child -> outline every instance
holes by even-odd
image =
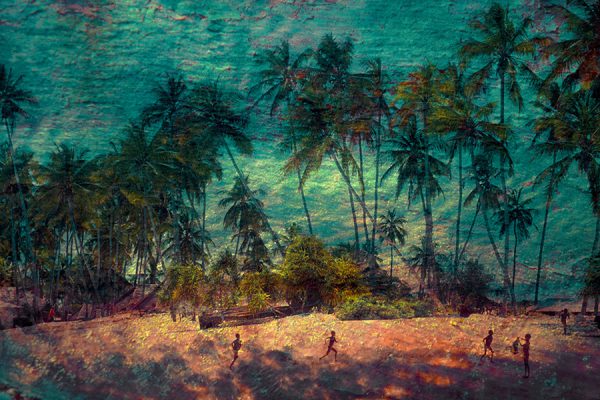
[[[493,331],[489,329],[487,337],[483,338],[484,346],[484,352],[480,359],[480,363],[487,354],[487,350],[489,350],[491,354],[490,357],[490,362],[494,363],[493,362],[493,358],[494,352],[491,346],[493,339]]]
[[[571,318],[570,317],[570,313],[569,315],[568,309],[564,308],[566,309],[562,310],[559,314],[563,327],[563,331],[564,335],[567,335],[567,319]]]
[[[519,348],[518,350],[520,343],[520,337],[517,337],[515,341],[512,344],[512,353],[516,355],[519,351]]]
[[[230,365],[230,370],[232,370],[232,368],[235,362],[238,358],[238,353],[242,346],[242,342],[240,339],[240,334],[236,332],[236,339],[232,342],[231,347],[232,345],[233,353],[234,357]]]
[[[337,361],[337,350],[333,347],[334,343],[338,342],[335,336],[335,331],[331,330],[331,335],[328,339],[328,346],[326,354],[318,359],[320,360],[329,355],[332,350],[334,353],[334,362]]]
[[[525,374],[524,374],[523,378],[529,378],[530,373],[529,362],[529,357],[530,343],[531,335],[526,333],[525,338],[525,343],[521,343],[522,349],[523,349],[524,365],[524,370]]]

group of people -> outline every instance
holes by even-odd
[[[320,360],[328,356],[332,351],[334,354],[334,361],[337,361],[337,351],[333,345],[339,341],[336,338],[335,331],[332,330],[330,335],[327,339],[328,346],[325,354],[318,359]],[[240,338],[240,333],[235,334],[236,339],[231,343],[231,345],[233,352],[233,359],[229,367],[231,371],[235,362],[239,357],[239,352],[242,346],[242,342]]]
[[[527,333],[525,336],[525,340],[526,341],[522,342],[520,337],[517,337],[513,344],[512,343],[513,354],[518,354],[518,347],[521,346],[523,352],[524,368],[524,373],[523,378],[529,378],[530,372],[529,361],[529,357],[531,334]],[[494,351],[491,346],[493,341],[493,331],[489,330],[487,336],[483,338],[484,346],[484,352],[480,359],[480,364],[485,357],[489,354],[490,362],[494,363],[493,362]]]
[[[531,334],[527,333],[524,337],[524,341],[523,342],[519,336],[512,344],[512,353],[516,355],[519,351],[519,345],[522,349],[524,365],[524,373],[523,378],[529,378],[530,374],[529,359]],[[494,349],[492,349],[493,335],[493,331],[489,330],[487,336],[483,338],[484,348],[484,352],[480,359],[480,364],[487,355],[490,359],[493,364]],[[334,353],[334,361],[337,361],[337,351],[333,345],[338,342],[335,331],[331,330],[331,334],[327,339],[327,349],[325,354],[318,359],[320,360],[326,357],[332,352]],[[236,338],[231,344],[233,351],[233,359],[229,368],[232,369],[235,362],[239,357],[239,351],[242,347],[242,343],[240,339],[240,334],[236,333]],[[570,317],[569,311],[565,308],[558,314],[563,328],[563,334],[567,336],[567,321]],[[600,318],[598,322],[600,329]]]

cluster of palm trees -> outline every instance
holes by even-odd
[[[408,208],[415,202],[422,211],[424,226],[421,246],[415,248],[421,293],[440,290],[442,280],[453,280],[468,259],[472,234],[478,222],[484,227],[502,278],[504,302],[516,307],[515,285],[518,245],[530,236],[534,211],[521,188],[508,186],[513,167],[510,147],[523,142],[506,121],[506,97],[520,110],[525,106],[520,87],[526,82],[537,90],[533,148],[548,165],[536,178],[546,203],[538,258],[535,297],[537,303],[549,214],[556,189],[575,167],[587,180],[596,227],[591,256],[600,252],[600,42],[600,2],[579,1],[548,7],[548,14],[566,22],[562,27],[566,39],[531,34],[532,19],[514,17],[508,8],[495,3],[471,24],[474,38],[462,44],[454,62],[442,67],[427,63],[409,72],[403,81],[393,83],[379,58],[368,62],[357,73],[353,68],[353,42],[325,35],[315,49],[307,49],[294,56],[287,41],[261,54],[260,82],[248,91],[253,109],[262,110],[282,121],[282,144],[289,153],[282,170],[295,178],[306,219],[307,233],[312,235],[318,222],[311,215],[311,200],[304,187],[325,162],[331,162],[346,187],[354,230],[350,256],[370,269],[378,268],[381,243],[390,249],[390,273],[406,237],[405,220],[396,210],[380,211],[380,187],[388,181],[394,182],[396,202],[406,192]],[[260,271],[271,266],[273,254],[284,254],[285,248],[266,215],[261,190],[254,190],[233,154],[252,155],[253,145],[246,132],[247,121],[243,97],[214,81],[192,84],[178,74],[169,75],[154,91],[154,99],[111,145],[110,152],[92,158],[86,151],[59,144],[46,163],[40,165],[29,152],[15,150],[12,141],[17,119],[26,116],[26,106],[34,101],[32,94],[21,88],[21,80],[3,65],[0,70],[0,107],[8,141],[0,150],[0,170],[2,187],[0,225],[0,255],[12,263],[18,287],[30,282],[36,293],[53,299],[66,287],[74,288],[69,293],[101,303],[116,297],[116,282],[129,271],[133,285],[156,282],[166,265],[196,265],[204,270],[210,261],[212,240],[206,228],[207,201],[213,181],[223,179],[222,157],[234,167],[233,185],[229,191],[220,191],[224,228],[232,231],[233,256],[241,260],[247,270]],[[456,221],[450,258],[438,250],[433,209],[448,180],[458,188]],[[463,210],[473,208],[473,218],[466,225]],[[373,182],[366,181],[368,168],[374,168]]]

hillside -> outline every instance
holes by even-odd
[[[198,331],[197,325],[188,320],[173,324],[166,314],[147,315],[143,317],[123,314],[114,317],[86,322],[52,323],[35,327],[0,332],[0,384],[7,384],[28,396],[49,399],[340,399],[597,399],[597,373],[600,369],[600,336],[592,326],[579,327],[572,335],[562,336],[556,318],[543,316],[514,318],[474,315],[469,318],[438,317],[383,321],[340,321],[331,315],[319,314],[291,317],[260,324]],[[517,335],[522,336],[532,333],[530,380],[522,379],[521,355],[513,356],[507,348]],[[482,346],[481,339],[489,328],[495,331],[494,347],[497,353],[495,363],[478,363]],[[330,329],[336,330],[340,342],[338,362],[334,363],[332,357],[319,361],[326,348],[326,337]],[[231,352],[228,346],[238,331],[244,344],[239,361],[231,372],[228,368]]]

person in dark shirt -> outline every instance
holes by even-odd
[[[563,327],[563,331],[564,335],[567,335],[567,319],[571,318],[567,308],[566,310],[566,308],[560,312],[559,315]]]
[[[484,352],[480,359],[480,363],[486,355],[488,350],[490,351],[490,362],[493,362],[493,358],[494,352],[491,346],[493,339],[493,331],[489,329],[488,334],[484,339],[483,337],[484,347]]]
[[[232,342],[231,347],[232,345],[233,353],[234,357],[229,367],[230,369],[231,370],[235,362],[238,358],[238,353],[242,346],[242,342],[240,339],[240,334],[236,332],[236,339]]]
[[[523,378],[529,378],[530,374],[529,360],[530,348],[530,343],[531,335],[526,333],[525,338],[525,342],[521,344],[523,352],[524,366],[524,370],[525,374],[524,374]]]
[[[337,350],[333,347],[336,342],[338,342],[335,336],[335,331],[331,331],[331,335],[328,339],[328,346],[326,354],[321,357],[320,356],[320,360],[324,358],[329,355],[332,350],[334,353],[334,361],[337,361]]]

